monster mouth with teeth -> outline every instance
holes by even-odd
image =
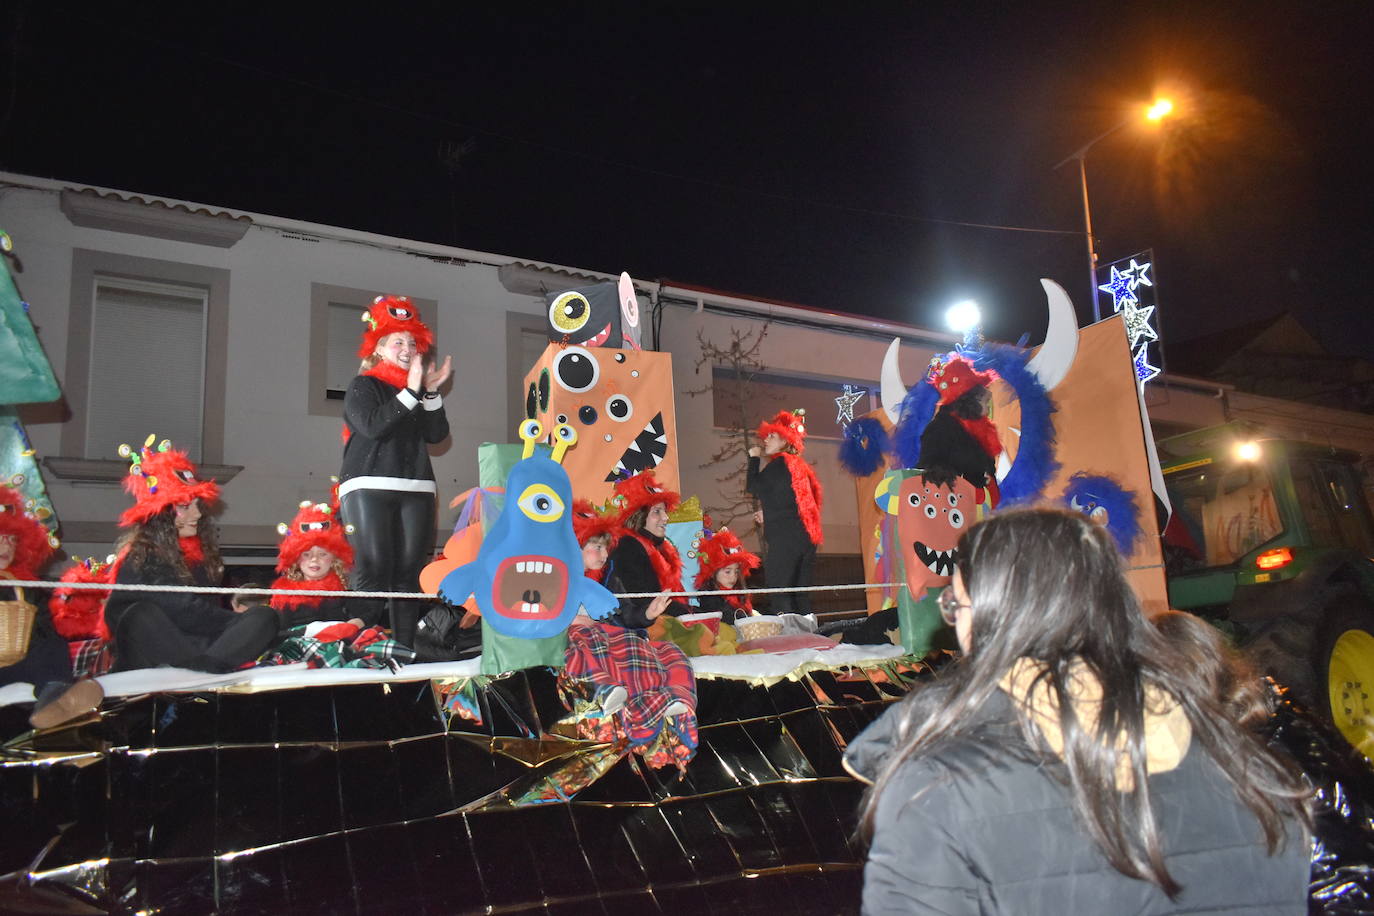
[[[664,425],[663,413],[659,412],[646,424],[618,459],[614,468],[604,479],[608,482],[613,482],[646,470],[653,470],[662,462],[668,451],[668,443]]]
[[[548,620],[557,617],[563,610],[569,584],[567,564],[554,557],[534,555],[508,557],[500,563],[492,580],[492,604],[494,609],[503,616],[518,620]]]
[[[957,555],[957,551],[953,548],[943,549],[932,548],[919,541],[913,541],[913,549],[918,561],[937,576],[952,576]]]

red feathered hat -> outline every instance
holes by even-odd
[[[608,511],[597,507],[588,500],[579,498],[574,500],[572,511],[572,522],[576,538],[580,546],[585,546],[590,539],[600,535],[611,534],[620,526],[620,520],[616,511]]]
[[[0,485],[0,535],[10,535],[16,538],[15,554],[6,571],[13,577],[21,579],[33,579],[60,543],[44,524],[28,507],[22,493],[8,486]]]
[[[957,355],[947,359],[937,357],[932,360],[927,375],[927,381],[939,391],[939,405],[950,404],[974,388],[987,386],[997,378],[993,372],[980,372],[974,369],[973,365],[961,356]]]
[[[695,581],[695,588],[700,589],[712,582],[717,571],[735,563],[740,564],[742,572],[746,574],[758,568],[761,563],[759,557],[745,549],[737,536],[726,527],[713,534],[705,533],[697,547],[699,568]]]
[[[661,503],[671,512],[680,503],[680,495],[661,486],[656,480],[651,471],[642,471],[630,477],[615,482],[612,503],[618,512],[617,523],[622,526],[628,518],[640,509]]]
[[[120,515],[119,523],[122,528],[145,522],[169,507],[186,504],[197,498],[204,503],[215,503],[220,495],[217,483],[197,479],[195,466],[183,452],[172,448],[170,442],[164,439],[153,449],[154,435],[149,435],[142,447],[135,449],[126,444],[120,446],[119,455],[131,460],[129,473],[124,480],[124,488],[135,498],[135,504]]]
[[[765,421],[758,426],[757,434],[760,439],[764,439],[771,433],[776,433],[799,454],[804,450],[804,441],[806,436],[805,419],[805,410],[800,408],[795,411],[781,411],[770,421]]]
[[[109,639],[110,635],[103,618],[103,608],[110,591],[101,589],[57,588],[49,600],[49,607],[54,629],[67,640],[79,640],[95,638]],[[113,566],[112,557],[103,562],[92,558],[78,561],[61,575],[60,582],[83,584],[92,583],[107,584],[112,581]]]
[[[359,358],[367,358],[375,352],[377,344],[381,339],[393,333],[406,332],[413,336],[417,350],[422,354],[428,353],[433,343],[433,333],[421,320],[418,312],[406,296],[377,296],[370,308],[362,314],[361,319],[366,326],[358,352]]]
[[[330,504],[304,502],[300,503],[300,509],[290,524],[282,523],[278,525],[278,533],[284,537],[279,548],[277,571],[282,574],[294,567],[303,553],[315,547],[320,547],[331,553],[346,567],[351,567],[353,562],[353,551],[346,538],[346,529],[342,521],[337,503]]]

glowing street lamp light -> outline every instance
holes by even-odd
[[[1086,156],[1088,151],[1099,142],[1137,121],[1133,115],[1094,138],[1056,165],[1055,170],[1074,160],[1078,161],[1084,217],[1085,234],[1090,273],[1090,298],[1093,308],[1094,321],[1101,320],[1096,274],[1097,256],[1091,222],[1086,169]],[[1174,106],[1170,99],[1158,99],[1144,111],[1145,119],[1157,123],[1172,113]]]
[[[946,325],[955,333],[965,334],[981,325],[981,313],[977,302],[973,300],[965,300],[956,303],[948,308],[945,314]]]

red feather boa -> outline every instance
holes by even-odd
[[[180,549],[189,569],[202,565],[205,559],[203,545],[198,535],[179,538]]]
[[[748,615],[754,615],[754,610],[748,594],[740,594],[738,595],[724,595],[720,596],[727,604],[738,612],[742,612]]]
[[[326,576],[318,580],[296,580],[281,576],[270,585],[273,590],[342,591],[346,590],[345,584],[332,569]],[[280,610],[292,610],[302,607],[317,607],[325,600],[325,596],[311,595],[273,595],[270,603],[273,608]]]
[[[985,453],[995,460],[1002,453],[1002,446],[995,426],[989,418],[981,417],[974,419],[967,419],[960,417],[956,417],[970,435],[974,438]]]
[[[642,532],[625,530],[624,535],[638,541],[644,549],[654,570],[661,589],[672,592],[684,592],[681,576],[682,570],[682,561],[675,546],[666,538],[657,546]]]
[[[779,456],[786,462],[799,514],[810,540],[817,546],[821,545],[823,538],[821,518],[822,490],[813,467],[800,456],[783,451]]]

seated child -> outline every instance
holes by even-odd
[[[734,590],[743,587],[745,575],[760,567],[760,558],[746,550],[736,536],[723,526],[718,532],[712,533],[709,528],[704,529],[698,552],[699,569],[695,581],[696,590]],[[728,595],[702,595],[697,598],[701,612],[721,612],[723,622],[732,624],[739,618],[757,614],[747,594]]]
[[[290,524],[279,524],[278,529],[283,538],[279,548],[277,571],[281,574],[270,587],[275,590],[326,591],[347,591],[347,571],[353,562],[353,551],[347,541],[337,506],[324,503],[302,502],[299,512]],[[283,630],[319,621],[342,621],[350,618],[342,598],[302,594],[303,595],[273,595],[270,604],[281,616]]]

